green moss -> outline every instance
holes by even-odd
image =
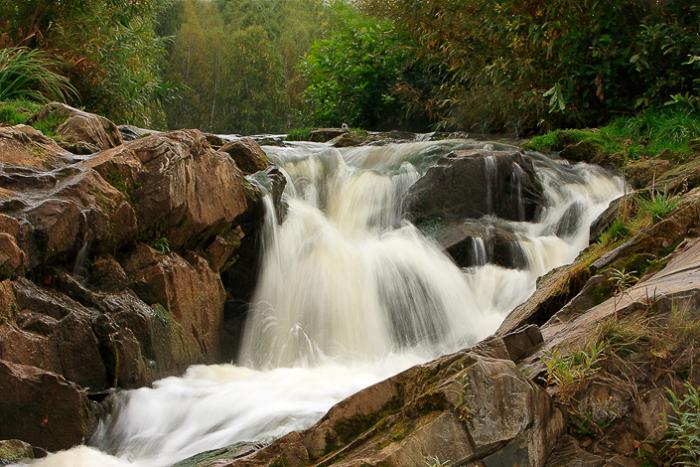
[[[169,326],[172,324],[172,319],[171,315],[167,309],[160,303],[156,303],[151,306],[153,310],[155,315],[164,325]]]
[[[400,398],[396,397],[385,404],[379,411],[369,414],[358,414],[354,416],[339,420],[333,428],[334,434],[326,438],[326,447],[325,452],[329,453],[353,441],[355,438],[382,421],[387,422],[386,418],[397,411],[401,405]]]
[[[117,170],[111,167],[105,177],[105,178],[108,183],[118,190],[123,193],[128,202],[133,205],[133,200],[131,194],[131,190],[126,176]]]

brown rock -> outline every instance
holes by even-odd
[[[123,144],[121,135],[115,124],[104,117],[83,111],[58,102],[53,102],[46,105],[33,117],[32,121],[37,121],[49,119],[62,122],[56,128],[57,134],[70,143],[88,143],[102,150],[108,149]]]
[[[186,346],[199,361],[215,361],[221,352],[220,346],[225,292],[219,275],[211,270],[206,260],[195,254],[190,254],[187,261],[175,253],[162,255],[146,245],[140,244],[132,256],[128,258],[124,266],[129,278],[131,287],[145,303],[156,304],[170,318],[181,326]]]
[[[46,137],[39,131],[27,125],[17,125],[10,127],[0,127],[0,162],[6,166],[28,168],[40,170],[49,170],[64,166],[71,161],[72,155],[60,147],[52,140]]]
[[[284,438],[285,450],[300,453],[300,457],[292,458],[290,465],[389,466],[420,465],[429,455],[438,455],[441,461],[448,461],[456,465],[543,465],[565,427],[564,418],[545,391],[524,378],[511,361],[488,358],[467,351],[446,356],[424,365],[415,367],[366,389],[337,404],[314,426],[298,435],[293,433]],[[290,462],[290,457],[281,453],[282,445],[278,441],[264,449],[241,459],[223,463],[228,466],[254,466]],[[302,459],[305,451],[309,461]]]
[[[165,237],[173,248],[206,244],[210,238],[224,228],[247,209],[244,177],[228,155],[213,150],[202,133],[195,130],[188,130],[148,136],[138,139],[118,148],[100,153],[85,162],[84,167],[95,167],[105,179],[131,199],[137,214],[140,234],[155,239]]]
[[[0,279],[12,278],[19,274],[21,274],[27,262],[25,254],[17,245],[14,237],[5,233],[0,233]]]
[[[3,421],[0,425],[0,438],[9,439],[21,439],[37,446],[50,450],[65,449],[80,443],[93,432],[95,418],[85,392],[59,375],[29,366],[0,361],[0,413]]]
[[[100,351],[100,344],[92,328],[92,322],[98,315],[96,311],[85,307],[72,299],[58,292],[37,286],[24,278],[13,283],[14,290],[21,313],[18,319],[19,328],[11,327],[4,329],[0,337],[0,358],[17,363],[35,366],[62,375],[67,379],[94,390],[100,390],[108,387],[107,373]]]
[[[219,150],[228,154],[233,158],[237,165],[245,174],[249,174],[267,169],[270,165],[267,155],[257,143],[252,138],[243,138],[229,142],[223,145]]]

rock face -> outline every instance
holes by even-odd
[[[242,171],[246,174],[250,174],[267,169],[270,165],[269,159],[265,153],[255,140],[248,138],[243,138],[229,142],[223,145],[219,150],[230,155]]]
[[[91,434],[94,408],[87,396],[100,398],[110,388],[134,388],[182,371],[191,364],[220,362],[235,343],[223,339],[224,307],[228,294],[248,294],[249,284],[227,278],[227,291],[220,275],[238,267],[237,278],[260,257],[259,251],[240,252],[242,245],[251,249],[260,247],[254,240],[263,217],[260,193],[245,178],[230,154],[213,149],[204,134],[195,130],[146,135],[124,145],[109,121],[62,105],[48,105],[37,118],[65,119],[56,130],[64,137],[105,149],[87,157],[77,158],[29,126],[0,127],[0,339],[0,420],[0,438],[20,439],[53,451],[70,447]],[[246,143],[247,150],[260,150],[254,143]],[[238,263],[243,257],[251,259],[243,266]],[[254,163],[261,163],[262,157],[258,151]]]
[[[49,120],[57,122],[56,133],[68,142],[77,144],[84,143],[91,145],[98,150],[105,150],[122,144],[122,137],[116,125],[104,117],[79,110],[62,103],[53,102],[43,107],[32,121]]]
[[[0,426],[0,438],[19,438],[25,441],[46,447],[51,450],[57,450],[80,443],[87,436],[91,433],[96,420],[93,414],[86,393],[60,376],[37,368],[0,361],[0,390],[3,396],[0,400],[0,412],[3,416],[3,422]]]
[[[531,221],[536,219],[540,209],[544,206],[543,189],[535,173],[531,162],[519,152],[508,153],[482,150],[465,150],[454,152],[443,158],[410,188],[405,198],[405,210],[409,218],[415,222],[437,219],[452,219],[479,218],[489,213],[504,219],[519,221]]]
[[[529,381],[518,371],[512,358],[519,359],[532,353],[542,340],[536,328],[529,328],[519,333],[487,341],[475,348],[444,357],[424,365],[415,367],[366,389],[337,404],[316,425],[301,433],[293,432],[270,445],[252,454],[241,456],[240,451],[219,455],[215,465],[228,466],[284,465],[391,466],[423,465],[430,455],[456,465],[543,465],[564,427],[564,418],[545,391]]]

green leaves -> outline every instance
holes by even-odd
[[[309,84],[304,94],[312,111],[312,121],[318,125],[339,125],[343,123],[364,128],[376,128],[401,121],[403,110],[394,92],[410,62],[405,45],[405,39],[398,33],[390,22],[363,15],[352,6],[338,1],[332,7],[332,28],[327,38],[314,42],[302,66],[305,77]]]

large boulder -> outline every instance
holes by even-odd
[[[410,220],[417,222],[433,219],[454,219],[477,218],[490,214],[504,219],[518,221],[535,221],[544,204],[543,188],[534,170],[532,162],[520,152],[473,150],[459,150],[446,155],[409,189],[404,200],[405,212]]]
[[[123,144],[121,135],[116,125],[104,117],[74,108],[62,103],[53,102],[46,105],[32,118],[32,122],[45,121],[55,123],[56,127],[55,131],[65,142],[76,144],[85,143],[97,150],[104,150]]]
[[[74,156],[59,146],[51,139],[46,137],[39,131],[27,125],[17,125],[10,127],[0,127],[0,163],[3,169],[0,178],[5,186],[13,172],[23,169],[25,174],[38,170],[51,170],[66,165]],[[0,200],[4,199],[0,190]]]
[[[257,452],[242,457],[223,454],[215,465],[228,466],[286,465],[389,466],[423,465],[430,456],[439,456],[440,462],[448,461],[456,465],[543,465],[565,427],[563,415],[544,390],[523,376],[511,358],[519,359],[533,351],[525,347],[538,345],[535,328],[501,339],[492,339],[473,349],[446,356],[424,365],[415,367],[361,391],[337,404],[314,426],[300,433],[293,432]]]
[[[83,442],[92,432],[96,421],[93,410],[85,392],[59,375],[30,366],[16,364],[0,360],[0,413],[3,421],[0,425],[0,439],[19,439],[49,450],[60,450]]]
[[[84,162],[83,167],[96,169],[104,179],[125,194],[136,211],[141,237],[156,240],[164,237],[172,248],[199,246],[206,243],[247,209],[245,186],[247,182],[233,160],[227,154],[215,151],[209,144],[204,134],[196,130],[189,130],[146,136],[109,151],[105,151]]]
[[[255,140],[248,138],[242,138],[224,144],[219,150],[228,154],[233,158],[239,168],[246,174],[250,174],[267,169],[271,164],[266,154]]]

